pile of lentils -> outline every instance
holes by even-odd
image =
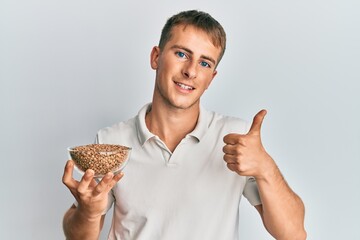
[[[129,150],[131,148],[124,146],[120,145],[108,144],[88,144],[90,145],[78,146],[70,149],[70,153],[72,160],[74,160],[78,168],[84,172],[88,169],[93,169],[96,175],[105,175],[106,173],[116,171],[123,163],[127,159]]]

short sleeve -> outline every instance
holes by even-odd
[[[260,197],[258,187],[256,181],[254,177],[248,177],[244,188],[243,194],[247,199],[250,203],[250,204],[254,206],[259,205],[262,203]]]

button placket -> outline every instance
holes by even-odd
[[[170,151],[160,138],[156,136],[155,138],[155,142],[158,146],[160,148],[161,154],[166,164],[168,164],[168,162],[169,162],[172,155],[172,153]]]

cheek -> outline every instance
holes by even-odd
[[[204,89],[207,89],[211,84],[213,77],[213,75],[208,73],[204,76],[204,85],[203,83]]]
[[[175,71],[177,69],[177,65],[173,63],[170,61],[164,61],[160,63],[158,67],[158,71],[160,71],[162,75],[166,75],[170,73]]]

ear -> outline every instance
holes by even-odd
[[[150,59],[151,68],[155,70],[158,68],[158,61],[160,53],[160,48],[158,46],[154,46],[151,52]]]
[[[215,77],[217,74],[217,70],[214,70],[213,75],[212,73],[212,77],[207,86],[206,88],[207,90],[210,85],[212,81]]]

